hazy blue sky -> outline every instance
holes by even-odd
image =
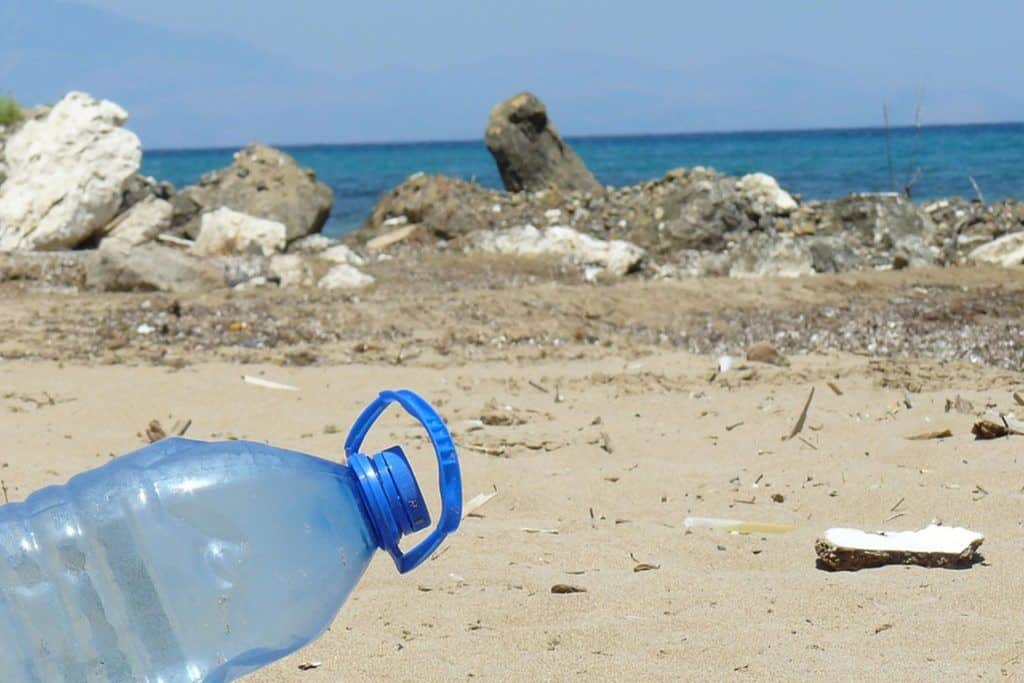
[[[578,2],[527,0],[496,3],[480,1],[358,2],[331,0],[176,0],[172,2],[82,0],[96,11],[52,0],[1,0],[0,5],[0,89],[11,88],[25,100],[56,98],[63,89],[78,87],[123,103],[148,146],[240,144],[257,138],[277,142],[396,140],[480,137],[490,106],[520,89],[532,89],[546,101],[563,133],[585,134],[878,125],[882,101],[889,100],[895,122],[910,123],[918,90],[923,89],[925,122],[1003,121],[1024,119],[1024,73],[1019,34],[1024,22],[1024,3],[1007,0],[928,0],[833,2],[785,0]]]

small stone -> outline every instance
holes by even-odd
[[[788,365],[788,360],[769,342],[764,341],[753,344],[748,350],[746,355],[747,361],[763,363],[779,366],[784,366]]]

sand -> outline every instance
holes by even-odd
[[[9,295],[9,314],[23,321],[7,345],[27,352],[0,361],[0,476],[12,501],[144,444],[144,428],[155,417],[166,427],[188,417],[190,438],[248,438],[339,459],[345,432],[361,407],[381,388],[409,387],[432,399],[450,423],[461,453],[466,497],[498,491],[449,541],[443,552],[409,575],[399,576],[387,555],[379,555],[329,631],[311,646],[245,680],[256,682],[366,680],[497,680],[868,679],[925,680],[1018,675],[1024,670],[1024,638],[1015,630],[1024,596],[1019,567],[1024,550],[1022,436],[975,442],[970,429],[977,417],[1018,411],[1012,392],[1024,389],[1024,375],[986,365],[827,351],[792,354],[789,367],[747,364],[713,378],[717,358],[613,335],[609,346],[572,338],[541,353],[524,345],[498,354],[494,347],[455,340],[448,355],[432,350],[396,365],[392,339],[363,358],[344,338],[318,349],[315,366],[289,364],[281,347],[241,361],[219,346],[190,351],[188,364],[152,362],[143,341],[97,351],[96,359],[68,350],[64,362],[30,357],[29,331],[82,313],[59,310],[67,299],[58,294]],[[935,518],[984,533],[983,560],[966,570],[891,567],[831,574],[815,567],[814,541],[830,526],[917,530]],[[653,290],[667,320],[696,304],[671,304],[671,291],[652,283],[606,288],[568,286],[563,298],[613,310],[638,289]],[[368,445],[406,444],[429,490],[435,481],[426,442],[408,419],[388,413]],[[797,525],[783,535],[738,535],[683,526],[687,514]],[[715,307],[748,296],[755,283],[715,281],[708,291]],[[788,283],[798,307],[826,284],[838,298],[842,287],[815,279]],[[245,384],[243,373],[295,385],[299,392],[276,391]],[[140,296],[90,299],[98,310],[142,306]],[[477,419],[497,408],[523,424],[480,426]],[[804,430],[785,442],[811,388],[815,387]],[[905,437],[949,428],[950,439],[914,441]],[[966,414],[945,408],[957,395],[974,405]],[[356,319],[357,302],[347,301],[332,314]],[[553,595],[555,584],[575,585],[586,592]],[[885,275],[904,292],[921,284]]]

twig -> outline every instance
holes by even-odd
[[[911,153],[910,166],[912,168],[916,167],[912,175],[904,187],[904,193],[907,198],[911,198],[911,189],[918,181],[922,174],[922,169],[917,164],[918,151],[921,126],[921,113],[923,96],[924,92],[923,88],[919,88],[915,111],[915,131]]]
[[[801,436],[797,438],[806,445],[808,446],[814,450],[818,450],[817,446],[816,446],[805,438]]]
[[[547,389],[538,383],[530,379],[528,382],[529,385],[546,394],[551,393]]]
[[[4,481],[0,479],[0,489],[3,495],[5,504],[9,503],[8,490]]]
[[[890,139],[890,130],[888,114],[888,102],[883,102],[883,116],[885,136],[885,142],[888,170],[891,190],[896,193],[896,187]]]
[[[801,412],[794,426],[788,436],[783,437],[783,441],[789,440],[793,438],[802,431],[806,420],[808,411],[816,389],[812,386],[809,394]]]
[[[982,192],[978,184],[972,176],[968,175],[969,182],[970,182],[980,202],[984,204],[984,197]]]

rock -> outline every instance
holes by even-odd
[[[417,174],[408,179],[381,199],[362,228],[354,233],[350,239],[363,243],[398,229],[407,224],[422,224],[426,234],[435,239],[450,240],[476,230],[492,227],[495,214],[484,208],[494,204],[501,197],[501,193],[485,189],[476,184],[440,175]]]
[[[295,254],[274,255],[270,261],[269,267],[272,275],[279,283],[281,287],[312,287],[316,281],[313,270],[307,259]]]
[[[756,362],[780,366],[787,366],[789,362],[770,342],[762,341],[754,344],[749,347],[746,354],[747,361]]]
[[[153,178],[135,173],[127,180],[123,189],[119,213],[124,213],[140,202],[152,197],[164,200],[172,198],[175,194],[175,187],[167,181],[158,182]]]
[[[478,234],[473,242],[475,248],[485,252],[528,256],[533,255],[553,255],[567,257],[574,263],[584,266],[586,279],[593,280],[603,274],[620,277],[637,269],[644,258],[644,251],[635,245],[621,240],[601,240],[564,226],[552,226],[542,231],[531,225],[500,231],[489,231]]]
[[[174,210],[172,205],[167,201],[149,196],[121,215],[105,228],[106,234],[103,241],[118,240],[129,246],[133,246],[154,240],[156,236],[170,228]]]
[[[133,291],[200,292],[225,286],[223,270],[213,262],[197,258],[179,249],[151,242],[131,247],[122,240],[108,240],[101,242],[96,258],[88,264],[86,272],[86,283],[89,288],[111,291]]]
[[[168,200],[174,209],[172,220],[172,226],[179,237],[185,235],[193,239],[198,233],[200,225],[200,218],[201,206],[188,194],[180,191]]]
[[[759,213],[777,215],[787,215],[797,208],[797,203],[790,194],[781,189],[776,180],[771,176],[764,173],[754,173],[743,176],[737,183],[737,190],[747,195],[753,202],[754,209]]]
[[[698,167],[693,169],[677,169],[668,173],[661,179],[644,185],[636,192],[618,191],[608,198],[621,207],[620,211],[635,216],[625,227],[614,226],[610,231],[612,236],[627,239],[659,256],[668,256],[687,249],[722,250],[729,239],[739,239],[757,228],[756,218],[758,214],[753,208],[751,200],[737,190],[737,181],[707,169]],[[649,206],[660,208],[660,212],[650,212]]]
[[[969,255],[969,260],[975,263],[989,263],[1007,267],[1018,266],[1024,264],[1024,231],[1006,235],[972,250]]]
[[[853,195],[841,199],[819,203],[820,213],[816,235],[836,235],[849,242],[857,243],[872,253],[867,266],[887,266],[892,264],[894,252],[900,252],[902,256],[915,265],[931,265],[938,262],[938,255],[942,240],[941,232],[925,211],[918,205],[897,195]]]
[[[318,233],[306,236],[293,241],[288,244],[287,251],[290,254],[317,254],[322,252],[335,245],[339,244],[338,240],[333,239]]]
[[[333,194],[329,187],[318,181],[312,170],[298,166],[292,157],[283,152],[264,145],[253,145],[237,152],[230,167],[205,175],[198,184],[184,189],[179,193],[191,200],[203,211],[210,211],[224,207],[256,217],[281,223],[286,227],[286,240],[291,241],[321,230],[329,215],[333,204]],[[195,218],[191,218],[185,229],[190,235],[196,232]]]
[[[835,273],[851,271],[860,267],[861,259],[847,241],[837,236],[823,236],[812,238],[809,243],[809,249],[811,257],[811,264],[814,271],[820,273]]]
[[[340,264],[333,267],[318,281],[317,286],[322,289],[344,289],[359,288],[367,286],[371,284],[375,281],[373,277],[364,273],[353,266],[348,264]]]
[[[365,264],[365,260],[346,245],[336,245],[325,250],[318,254],[319,258],[328,262],[340,264],[345,263],[356,266],[360,266]]]
[[[111,101],[98,101],[84,93],[72,91],[41,119],[28,120],[6,143],[5,150],[8,177],[0,187],[0,250],[24,249],[45,250],[73,248],[88,240],[111,221],[121,204],[124,185],[138,170],[141,159],[141,143],[135,135],[121,127],[127,118],[125,111]]]
[[[813,274],[812,260],[806,242],[788,235],[769,236],[763,233],[757,233],[747,238],[728,253],[730,263],[728,274],[733,277],[796,277]]]
[[[263,286],[269,284],[275,277],[270,269],[270,260],[258,254],[237,254],[221,257],[219,260],[222,266],[227,286],[234,288],[247,288]]]
[[[282,223],[255,217],[225,207],[202,215],[200,232],[192,249],[195,254],[202,256],[237,254],[260,254],[270,256],[284,249],[286,241],[286,228]]]
[[[533,93],[523,92],[495,106],[490,113],[485,136],[485,142],[496,162],[506,190],[513,192],[542,190],[550,186],[567,190],[600,191],[600,186],[585,165],[562,138],[549,120],[545,106]]]

